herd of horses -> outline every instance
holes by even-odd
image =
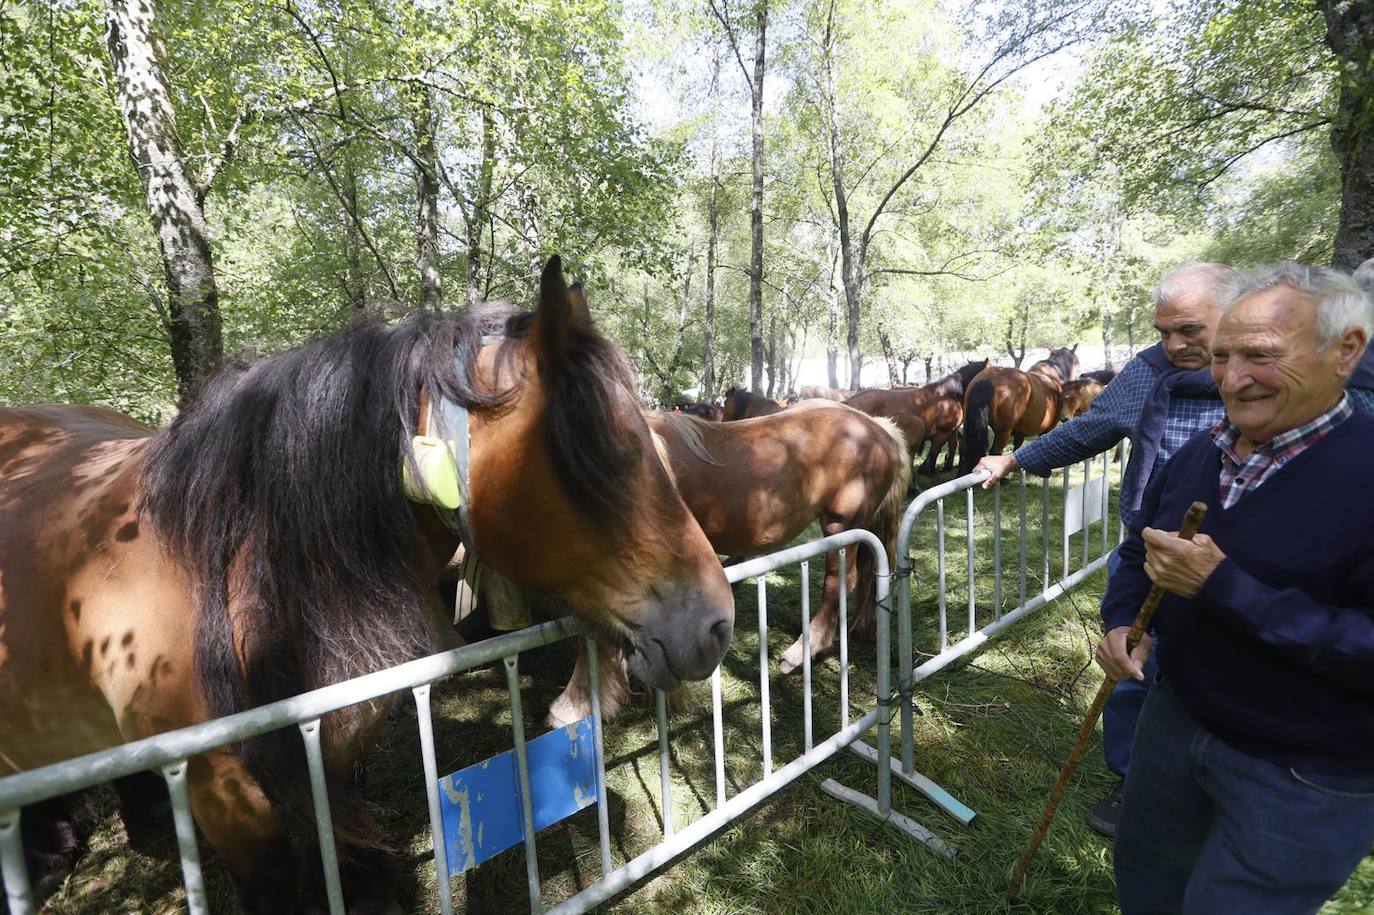
[[[395,325],[372,319],[244,368],[224,369],[162,430],[95,406],[0,407],[0,777],[219,717],[402,662],[454,644],[453,628],[436,594],[462,541],[488,568],[592,624],[609,675],[668,690],[711,675],[728,647],[736,608],[719,555],[756,555],[783,546],[818,520],[825,535],[858,526],[872,531],[892,550],[915,451],[929,444],[926,473],[946,446],[952,461],[963,423],[962,467],[985,451],[988,426],[999,441],[1045,431],[1065,413],[1077,358],[1061,349],[1023,373],[975,362],[926,387],[859,392],[844,403],[811,398],[786,407],[735,389],[716,417],[641,410],[628,361],[593,325],[580,286],[568,286],[556,257],[544,269],[534,312],[487,304],[452,315],[417,314]],[[302,741],[290,729],[241,742],[190,761],[188,780],[193,815],[233,879],[246,913],[317,909],[324,895]],[[378,734],[390,705],[376,701],[325,717],[324,752],[345,897],[351,914],[394,911],[389,879],[395,855],[359,799],[352,775]],[[421,479],[414,445],[426,401],[458,404],[470,417],[463,525],[406,481]],[[72,815],[76,797],[28,805],[20,817],[30,873],[38,895],[53,893],[84,852],[85,837]],[[831,555],[809,639],[814,654],[833,643],[840,589],[856,589],[855,628],[873,631],[872,559],[849,564],[845,583]],[[147,776],[116,783],[129,833],[147,812]],[[585,665],[579,662],[562,702],[568,716],[585,708]],[[801,665],[800,638],[778,662],[785,672]]]

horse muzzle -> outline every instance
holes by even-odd
[[[678,588],[651,602],[637,624],[630,639],[629,668],[640,681],[651,687],[667,690],[677,689],[683,682],[708,678],[721,662],[733,633],[734,607],[733,597],[722,575],[721,589],[712,588],[705,593],[698,589]]]

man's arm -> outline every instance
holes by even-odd
[[[1243,627],[1248,632],[1299,662],[1345,685],[1363,690],[1374,690],[1374,608],[1325,605],[1297,588],[1276,588],[1263,583],[1228,559],[1220,563],[1198,593],[1207,599],[1210,607]],[[1374,555],[1366,550],[1364,559],[1350,579],[1374,587]]]
[[[1137,425],[1144,398],[1153,380],[1152,372],[1145,363],[1132,360],[1092,403],[1086,413],[1033,440],[1006,457],[988,455],[980,461],[978,467],[990,471],[994,476],[983,485],[987,488],[1021,467],[1035,475],[1046,476],[1054,469],[1079,462],[1108,449],[1130,433]]]

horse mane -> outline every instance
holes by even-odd
[[[505,409],[516,390],[483,392],[473,372],[484,335],[527,336],[534,316],[504,305],[484,305],[454,315],[416,314],[393,326],[374,318],[248,366],[219,372],[171,425],[155,435],[141,475],[139,510],[191,581],[195,612],[195,674],[208,716],[222,716],[422,656],[433,650],[429,582],[421,581],[422,534],[402,486],[401,464],[415,462],[411,448],[422,388],[472,409]],[[636,460],[609,430],[607,404],[620,397],[629,372],[615,348],[589,328],[573,327],[565,361],[549,383],[548,405],[543,418],[561,479],[575,505],[595,518],[628,511],[631,496],[625,481]],[[269,735],[243,746],[244,759],[275,803],[291,812],[310,809],[298,735]],[[326,723],[347,728],[358,716],[345,710]],[[497,357],[509,365],[519,348],[506,344]]]
[[[953,397],[962,401],[965,394],[967,385],[987,364],[987,359],[980,361],[971,361],[956,371],[931,383],[930,387],[936,395],[944,397]]]
[[[1078,363],[1076,354],[1070,348],[1061,347],[1051,351],[1046,358],[1037,362],[1029,368],[1028,372],[1042,366],[1054,370],[1058,375],[1061,384],[1073,379]]]
[[[689,414],[665,412],[655,414],[660,421],[673,429],[682,440],[685,447],[696,457],[705,463],[716,466],[725,466],[714,457],[704,443],[703,430],[716,424]]]

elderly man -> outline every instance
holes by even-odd
[[[1012,455],[984,457],[977,467],[991,472],[986,488],[1020,468],[1041,476],[1099,453],[1130,437],[1133,447],[1120,492],[1121,517],[1128,526],[1136,519],[1145,487],[1155,473],[1190,437],[1220,421],[1224,410],[1209,370],[1212,338],[1223,302],[1233,289],[1234,273],[1230,267],[1215,263],[1193,263],[1169,272],[1154,291],[1155,325],[1162,339],[1130,360],[1102,394],[1095,399],[1087,413],[1016,450]],[[1108,768],[1123,779],[1128,766],[1137,719],[1148,688],[1148,679],[1128,679],[1118,683],[1103,713],[1104,755]],[[1089,812],[1088,825],[1105,836],[1114,837],[1120,808],[1122,785],[1121,781]],[[1116,563],[1109,559],[1109,574]]]
[[[1212,371],[1226,407],[1226,419],[1182,448],[1150,483],[1102,605],[1107,634],[1098,647],[1097,660],[1111,676],[1140,677],[1143,653],[1125,654],[1124,634],[1153,581],[1169,591],[1154,617],[1160,640],[1157,676],[1140,718],[1116,844],[1116,872],[1122,913],[1312,913],[1338,890],[1374,842],[1374,503],[1358,489],[1374,449],[1374,421],[1355,411],[1345,390],[1374,328],[1374,306],[1350,278],[1342,273],[1288,264],[1244,284],[1220,321],[1212,346]],[[1209,506],[1202,531],[1192,543],[1172,534],[1193,500]]]

